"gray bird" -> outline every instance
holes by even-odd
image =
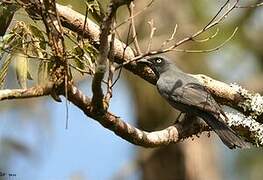
[[[236,134],[236,132],[226,125],[224,119],[227,119],[227,117],[221,108],[212,96],[206,89],[199,81],[188,74],[183,72],[173,63],[167,58],[162,56],[156,56],[142,59],[141,58],[138,62],[147,64],[154,72],[158,79],[156,86],[161,96],[165,98],[169,103],[173,107],[181,111],[181,112],[191,114],[202,118],[217,134],[225,145],[226,145],[231,149],[238,147],[241,148],[248,148],[249,144]]]

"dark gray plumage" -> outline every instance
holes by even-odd
[[[166,58],[161,56],[155,56],[139,60],[139,62],[146,63],[154,72],[158,78],[157,85],[156,85],[159,92],[169,103],[173,107],[185,113],[189,113],[200,117],[214,130],[226,146],[227,145],[230,149],[232,149],[237,147],[242,148],[248,148],[249,144],[236,134],[236,132],[226,125],[224,119],[228,118],[227,117],[221,108],[208,91],[201,85],[199,81],[188,74],[181,71],[176,65]]]

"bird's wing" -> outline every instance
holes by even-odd
[[[187,83],[180,87],[181,88],[174,88],[171,93],[170,91],[168,97],[171,102],[177,102],[182,104],[191,107],[208,112],[215,113],[219,115],[221,113],[221,109],[220,107],[211,95],[205,88],[205,87],[199,84],[195,83]]]
[[[193,111],[196,115],[202,117],[205,121],[218,135],[223,142],[225,144],[231,149],[236,147],[245,148],[249,148],[250,144],[246,142],[233,130],[225,124],[224,119],[226,120],[227,118],[225,114],[217,103],[208,91],[201,85],[197,83],[189,83],[180,86],[176,85],[173,87],[178,87],[172,89],[168,96],[168,99],[171,105],[184,105],[184,108],[189,108],[189,112]],[[196,113],[201,113],[197,114]]]

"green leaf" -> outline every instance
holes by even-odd
[[[10,51],[11,50],[14,48],[18,48],[20,47],[22,42],[20,37],[16,35],[17,34],[11,32],[11,33],[4,35],[3,40],[3,49],[6,49]]]
[[[14,39],[15,38],[15,34],[9,33],[10,34],[5,34],[2,39],[0,47],[0,49],[4,49],[8,44],[10,46],[11,43]]]
[[[85,69],[85,65],[83,61],[79,58],[74,58],[74,62],[77,68],[82,69],[80,70],[84,70]]]
[[[7,74],[10,63],[12,59],[12,56],[8,55],[8,56],[3,63],[0,70],[0,87],[2,90],[4,83],[5,79]]]
[[[84,48],[85,50],[88,54],[91,60],[90,64],[91,63],[94,63],[96,60],[98,56],[98,51],[95,47],[90,44],[86,43],[88,44],[85,44]]]
[[[7,43],[8,42],[13,39],[15,35],[13,34],[5,34],[3,37],[3,42]]]
[[[46,46],[45,37],[43,33],[38,27],[31,25],[29,25],[29,28],[33,36],[39,40],[39,45],[41,49],[46,49]]]
[[[75,55],[81,58],[84,54],[84,50],[80,47],[79,46],[75,46],[73,50],[74,55]]]
[[[105,12],[100,2],[96,0],[86,0],[87,11],[89,12],[97,23],[100,24],[102,23],[103,19],[105,16]]]
[[[16,53],[14,57],[15,61],[15,66],[17,79],[19,84],[22,89],[27,88],[28,71],[28,60],[26,56],[22,54],[18,53]]]

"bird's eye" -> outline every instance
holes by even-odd
[[[156,61],[159,65],[162,61],[161,59],[157,59]]]

